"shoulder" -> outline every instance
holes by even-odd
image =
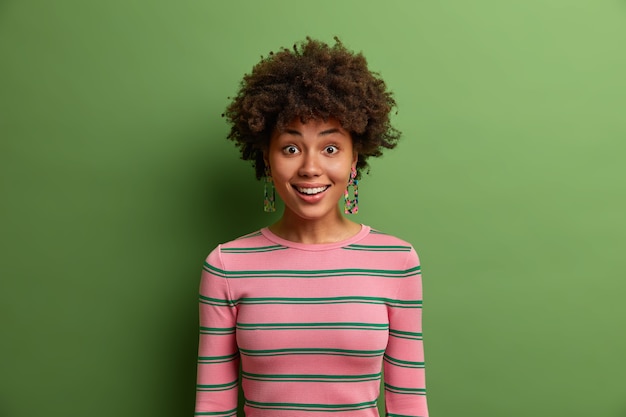
[[[346,247],[345,249],[350,249],[364,253],[369,257],[404,268],[410,268],[419,265],[419,258],[412,244],[405,240],[390,234],[385,233],[377,229],[371,228],[369,233],[357,242]]]
[[[285,248],[267,239],[260,230],[247,234],[230,241],[220,244],[211,251],[207,258],[206,262],[211,264],[224,266],[225,263],[228,263],[226,259],[232,255],[236,255],[238,260],[245,258],[240,255],[249,254],[261,254]]]
[[[259,229],[257,231],[238,237],[235,239],[221,244],[216,247],[222,250],[227,249],[233,249],[251,247],[257,247],[263,245],[267,245],[267,239],[263,235]]]
[[[212,252],[224,252],[226,253],[231,251],[242,250],[248,248],[252,249],[271,245],[271,242],[266,239],[260,230],[238,237],[230,241],[225,242],[218,245],[214,248]]]
[[[410,248],[414,247],[410,243],[400,238],[390,234],[384,232],[374,228],[370,228],[370,232],[365,238],[364,240],[383,245],[401,246]]]

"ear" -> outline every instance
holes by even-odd
[[[269,162],[268,151],[269,150],[265,149],[262,151],[263,157],[263,162],[266,167],[269,167]]]
[[[353,153],[353,158],[351,166],[356,169],[356,167],[358,160],[358,153],[359,152],[355,151]]]

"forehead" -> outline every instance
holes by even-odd
[[[338,133],[350,137],[349,132],[344,129],[338,119],[330,117],[326,120],[319,118],[307,120],[303,122],[300,118],[295,118],[285,125],[281,127],[276,127],[274,134],[283,135],[281,134],[308,135],[322,135],[334,133]]]

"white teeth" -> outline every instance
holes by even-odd
[[[324,191],[329,187],[327,186],[322,186],[324,187],[308,188],[296,187],[299,192],[309,195],[313,195]]]

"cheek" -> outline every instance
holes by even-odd
[[[272,177],[276,180],[287,179],[292,177],[297,169],[296,165],[287,160],[274,158],[270,158],[269,162],[270,164]]]
[[[333,167],[329,167],[329,172],[332,171],[334,176],[343,180],[344,178],[346,181],[349,179],[353,164],[351,160],[341,160],[343,161],[338,161],[331,166]]]

